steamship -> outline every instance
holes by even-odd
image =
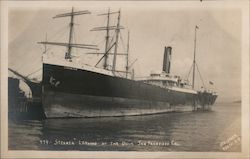
[[[105,49],[102,53],[95,53],[101,57],[97,63],[92,65],[76,62],[72,53],[72,47],[84,49],[99,50],[97,45],[73,43],[74,17],[79,15],[90,14],[89,10],[80,11],[76,11],[72,8],[71,12],[57,15],[53,18],[58,18],[69,17],[70,21],[69,38],[67,43],[57,42],[50,42],[46,40],[38,43],[45,45],[45,48],[49,45],[65,46],[67,50],[63,59],[57,59],[49,57],[46,49],[43,55],[43,68],[42,91],[42,103],[45,114],[47,118],[87,117],[123,116],[134,115],[140,115],[171,112],[205,110],[210,110],[217,97],[216,93],[204,89],[199,91],[194,89],[194,76],[195,72],[193,72],[193,85],[189,84],[186,80],[182,79],[178,76],[170,75],[172,47],[165,47],[164,51],[163,66],[162,72],[158,73],[151,73],[148,77],[137,79],[134,78],[134,72],[129,65],[128,59],[129,51],[129,40],[128,40],[126,53],[118,53],[118,48],[120,32],[124,28],[120,25],[121,11],[113,12],[109,11],[99,15],[107,17],[107,25],[104,27],[96,27],[90,31],[104,31],[106,35],[105,40],[106,44]],[[117,56],[123,56],[127,57],[125,71],[120,71],[116,69],[117,60]],[[117,16],[117,22],[115,26],[110,25],[110,15]],[[111,37],[111,32],[114,32],[114,37]],[[102,61],[102,67],[98,66]],[[195,58],[194,60],[194,68],[195,66]]]

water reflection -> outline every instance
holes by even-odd
[[[220,146],[220,143],[233,135],[240,135],[240,121],[241,115],[239,106],[218,106],[211,112],[205,112],[173,113],[162,114],[142,116],[118,117],[93,118],[49,119],[41,121],[11,121],[9,124],[9,142],[10,140],[9,149],[27,149],[50,150],[80,150],[87,151],[89,150],[96,151],[100,150],[105,151],[120,151],[118,150],[127,151],[223,151]],[[240,144],[234,146],[227,151],[240,151]]]

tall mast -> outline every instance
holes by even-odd
[[[65,54],[65,59],[71,61],[72,56],[71,55],[72,47],[80,48],[85,49],[89,49],[98,50],[100,49],[96,48],[98,46],[96,45],[80,44],[76,44],[72,43],[73,37],[74,20],[74,16],[76,16],[85,14],[89,14],[91,13],[87,10],[79,11],[74,12],[74,8],[72,6],[72,11],[68,13],[59,14],[52,18],[57,18],[70,17],[70,25],[69,38],[68,43],[60,42],[48,42],[47,40],[44,42],[37,42],[40,44],[54,45],[67,47],[67,52]]]
[[[196,63],[195,59],[196,53],[196,39],[197,29],[199,29],[199,28],[196,24],[195,29],[195,33],[194,46],[194,52],[193,65],[193,74],[192,87],[194,90],[195,80],[195,69]]]
[[[67,59],[71,60],[71,52],[72,48],[71,43],[72,45],[73,34],[74,20],[74,13],[73,15],[74,11],[74,8],[72,7],[71,15],[69,16],[71,16],[70,25],[69,40],[68,45],[69,43],[68,48],[68,52],[66,52],[65,57],[65,59]]]
[[[108,9],[107,18],[107,24],[106,37],[105,52],[106,53],[107,53],[104,57],[104,69],[107,69],[107,63],[108,55],[108,51],[109,47],[108,49],[109,45],[109,29],[110,31],[109,26],[110,13],[110,9]]]
[[[90,30],[91,31],[106,31],[106,35],[105,39],[106,41],[104,53],[87,53],[90,54],[101,54],[99,55],[103,54],[103,55],[99,61],[97,62],[96,67],[104,58],[104,66],[103,64],[104,69],[108,69],[108,63],[107,65],[108,61],[108,56],[109,54],[113,54],[114,53],[110,53],[110,50],[116,45],[115,41],[113,44],[110,44],[110,37],[109,33],[110,35],[110,30],[116,30],[118,29],[117,26],[110,26],[110,15],[112,14],[116,14],[120,12],[110,12],[110,8],[108,11],[108,13],[98,14],[98,16],[106,16],[107,14],[107,25],[104,27],[96,27]],[[121,29],[125,29],[122,27],[118,28]]]
[[[44,50],[43,54],[46,54],[47,50],[47,45],[45,42],[44,46]],[[45,41],[46,42],[47,42],[47,34],[46,32]]]
[[[128,30],[128,34],[127,45],[127,50],[126,63],[126,79],[128,75],[129,65],[128,67],[129,63],[129,41],[130,37],[130,33]]]
[[[118,18],[116,30],[116,39],[115,44],[114,55],[113,59],[112,72],[114,73],[116,69],[116,59],[117,55],[118,43],[120,28],[120,9],[118,12]]]

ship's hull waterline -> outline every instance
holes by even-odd
[[[42,99],[44,112],[47,118],[87,117],[121,116],[136,115],[153,114],[157,113],[191,111],[198,108],[209,109],[214,102],[217,96],[208,93],[204,94],[183,92],[159,87],[141,82],[113,76],[98,73],[87,70],[66,67],[64,66],[43,63],[43,92]],[[194,107],[194,102],[197,107]]]

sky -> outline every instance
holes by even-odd
[[[74,6],[75,11],[84,10],[88,10],[93,13],[89,15],[76,16],[75,21],[75,42],[87,44],[97,44],[103,51],[104,43],[104,32],[94,32],[90,31],[92,28],[105,25],[106,21],[106,17],[96,15],[107,12],[109,7],[113,12],[121,9],[121,25],[125,27],[121,34],[122,40],[120,39],[121,52],[126,51],[127,39],[127,32],[130,31],[130,63],[137,59],[137,62],[133,65],[136,77],[144,77],[149,75],[151,71],[162,71],[163,54],[165,45],[173,48],[172,53],[171,74],[175,75],[179,75],[184,78],[187,76],[192,64],[194,48],[195,25],[199,26],[197,34],[196,61],[206,87],[215,90],[219,94],[218,101],[231,101],[240,100],[241,82],[241,10],[235,9],[196,7],[171,8],[171,6],[166,6],[148,5],[144,2],[136,6],[134,5],[120,4],[112,6],[112,4],[102,5],[81,5],[85,7]],[[9,41],[9,67],[25,75],[28,75],[42,67],[41,57],[45,47],[36,43],[44,40],[47,34],[48,41],[67,42],[69,18],[64,18],[52,19],[53,16],[70,11],[72,7],[57,8],[53,9],[49,8],[22,7],[24,8],[11,8],[9,11],[9,25],[8,29]],[[93,52],[89,50],[75,49],[73,54],[86,63],[93,65],[99,60],[100,56],[86,55],[86,52]],[[63,58],[66,49],[65,47],[49,47],[49,52],[55,56]],[[125,57],[119,57],[117,64],[120,70],[124,69]],[[117,15],[112,15],[111,24],[115,26]],[[200,87],[202,82],[196,75],[196,87]],[[29,77],[41,77],[41,70]],[[214,85],[208,85],[209,81],[213,81]]]

